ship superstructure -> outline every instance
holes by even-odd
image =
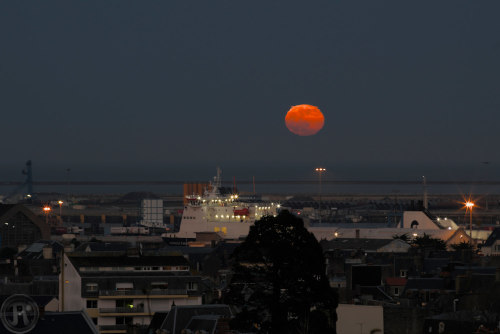
[[[205,190],[203,195],[186,195],[187,203],[184,208],[179,232],[172,236],[179,238],[195,238],[195,232],[219,232],[225,239],[236,239],[247,236],[250,227],[254,222],[262,217],[270,215],[277,215],[277,212],[280,207],[279,203],[272,203],[255,200],[244,200],[240,198],[238,194],[233,191],[227,191],[227,189],[222,187],[221,171],[218,167],[216,175]]]

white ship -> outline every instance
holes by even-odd
[[[221,186],[221,171],[218,167],[217,174],[202,196],[194,195],[187,196],[187,203],[184,207],[179,232],[175,233],[167,233],[162,235],[166,241],[170,238],[193,239],[196,237],[196,232],[218,232],[224,239],[237,239],[248,235],[250,227],[257,220],[264,216],[270,215],[275,216],[280,207],[280,203],[272,203],[254,200],[243,200],[235,193],[226,193]]]

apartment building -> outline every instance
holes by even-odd
[[[152,256],[136,255],[132,256],[125,254],[114,256],[90,253],[86,254],[70,254],[64,254],[64,269],[61,273],[59,295],[60,309],[64,311],[72,311],[85,310],[94,322],[98,326],[100,333],[126,333],[128,326],[148,326],[155,312],[168,312],[173,305],[202,305],[202,294],[200,290],[201,278],[190,274],[189,262],[181,255],[170,255]]]

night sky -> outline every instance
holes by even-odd
[[[234,175],[247,177],[286,178],[314,176],[313,167],[326,166],[330,178],[417,178],[426,173],[441,179],[453,174],[465,179],[470,171],[478,178],[496,178],[500,139],[500,1],[493,1],[261,1],[62,1],[0,1],[0,95],[2,155],[0,180],[22,180],[21,170],[26,160],[32,159],[36,179],[65,179],[65,170],[71,167],[74,179],[174,179],[181,176],[202,179],[213,174],[217,165]],[[324,128],[315,136],[301,137],[289,133],[283,120],[290,106],[307,103],[319,107],[326,119]]]

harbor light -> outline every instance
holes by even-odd
[[[62,223],[62,204],[65,203],[61,200],[58,201],[59,207],[59,215]]]
[[[468,200],[463,204],[465,204],[466,212],[469,211],[469,231],[471,240],[472,242],[472,212],[473,208],[475,205],[475,203],[469,200]]]
[[[44,206],[43,209],[44,212],[46,217],[46,223],[48,226],[48,216],[51,210],[51,207],[49,206]]]
[[[318,207],[319,215],[319,220],[320,224],[322,222],[321,205],[322,186],[322,173],[326,172],[326,168],[319,167],[314,169],[316,170],[314,171],[318,172],[319,180],[319,203]]]

